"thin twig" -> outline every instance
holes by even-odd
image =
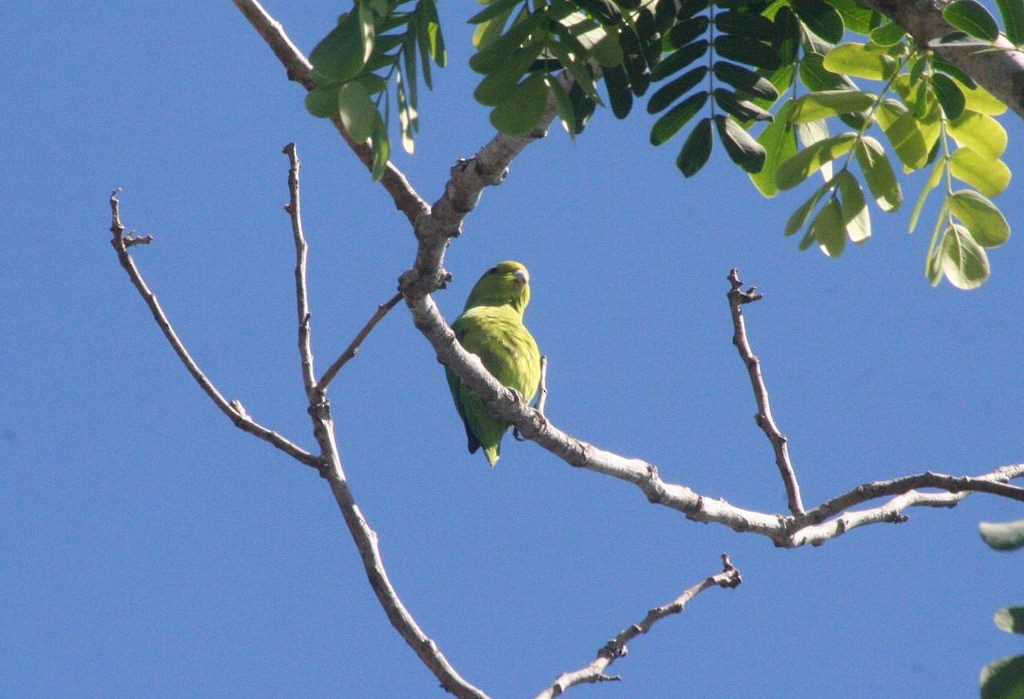
[[[324,392],[330,383],[345,364],[357,355],[361,345],[368,335],[390,310],[394,308],[402,298],[401,293],[396,293],[392,298],[377,307],[376,311],[344,351],[326,371],[318,383],[319,389]]]
[[[756,423],[764,432],[773,447],[776,463],[785,487],[790,511],[795,515],[801,514],[804,510],[797,478],[788,452],[787,439],[777,426],[772,415],[767,389],[761,372],[759,360],[753,353],[747,337],[741,306],[762,298],[753,287],[745,291],[741,290],[742,282],[739,278],[738,270],[732,269],[728,277],[731,287],[727,294],[734,327],[733,343],[747,368],[758,408],[758,412],[755,418]]]
[[[642,620],[622,630],[599,650],[594,661],[581,669],[561,675],[549,686],[537,695],[536,699],[551,699],[560,695],[570,688],[581,684],[620,680],[620,676],[610,676],[605,674],[605,670],[618,659],[627,655],[627,644],[640,635],[648,632],[654,624],[668,616],[682,613],[689,602],[702,592],[710,587],[735,588],[743,581],[738,569],[733,566],[727,554],[722,554],[723,572],[709,577],[685,591],[669,604],[649,610]]]
[[[128,251],[130,246],[153,240],[148,236],[141,238],[134,236],[125,237],[120,217],[118,190],[114,190],[110,198],[112,243],[121,265],[149,308],[157,324],[184,365],[202,389],[222,412],[239,428],[267,442],[306,465],[316,467],[318,458],[277,433],[259,424],[251,418],[238,401],[229,402],[202,371],[184,346],[159,303],[154,293],[149,288]]]
[[[317,386],[311,344],[311,317],[308,300],[307,267],[308,245],[304,234],[301,211],[300,178],[301,164],[295,143],[288,143],[282,151],[288,156],[290,165],[288,179],[290,199],[285,208],[290,217],[296,253],[295,278],[296,298],[298,322],[298,343],[303,379],[307,400],[314,402],[319,398],[315,395]]]

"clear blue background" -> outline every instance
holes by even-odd
[[[229,398],[238,398],[263,423],[312,449],[298,369],[284,143],[300,144],[316,351],[321,370],[346,346],[412,261],[415,245],[407,223],[326,123],[306,116],[299,88],[230,3],[109,2],[74,8],[62,3],[5,3],[0,9],[3,40],[0,298],[0,695],[439,696],[435,681],[384,620],[326,485],[316,473],[233,428],[196,387],[164,340],[109,247],[109,192],[123,186],[123,221],[157,241],[134,256],[196,359]],[[798,250],[780,231],[800,194],[763,201],[718,148],[707,171],[686,182],[672,166],[678,143],[655,150],[646,141],[651,119],[640,109],[624,123],[602,110],[574,145],[558,128],[515,161],[505,184],[487,191],[447,256],[454,281],[436,300],[453,319],[477,275],[498,259],[519,258],[532,270],[534,297],[526,319],[551,362],[548,413],[554,424],[601,447],[655,462],[664,478],[745,507],[779,513],[786,505],[769,446],[751,419],[755,409],[746,374],[731,344],[725,275],[734,266],[767,297],[746,310],[750,331],[809,506],[868,481],[928,470],[974,475],[1022,459],[1021,196],[1018,185],[998,200],[1018,237],[992,254],[994,279],[973,293],[929,287],[921,271],[936,200],[913,237],[905,229],[921,179],[905,182],[906,208],[895,216],[874,215],[874,239],[837,260]],[[1020,505],[977,495],[953,510],[914,509],[907,524],[862,528],[816,549],[777,550],[764,538],[688,521],[677,512],[650,505],[633,486],[569,467],[533,444],[508,441],[497,470],[469,454],[439,366],[402,305],[385,319],[330,388],[342,454],[359,504],[379,535],[393,581],[410,610],[464,676],[496,697],[531,696],[563,671],[581,667],[615,633],[717,569],[726,550],[745,575],[740,589],[707,591],[682,615],[660,623],[611,668],[624,682],[573,690],[590,697],[763,696],[971,696],[985,661],[1022,651],[1022,643],[992,626],[995,609],[1023,601],[1020,555],[992,553],[977,536],[977,521],[1019,518]],[[475,4],[449,3],[445,18],[451,65],[421,99],[422,131],[415,157],[396,160],[429,202],[440,197],[450,166],[491,139],[486,110],[472,101],[468,17]],[[268,8],[306,52],[330,28],[341,5],[274,2]],[[1008,165],[1023,171],[1021,120],[1010,115]]]

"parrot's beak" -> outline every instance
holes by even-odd
[[[513,274],[516,286],[520,288],[529,284],[529,275],[527,271],[522,269],[518,269]]]

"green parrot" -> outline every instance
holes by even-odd
[[[452,325],[459,343],[468,351],[478,356],[491,374],[503,384],[516,390],[528,404],[536,393],[540,379],[540,352],[534,339],[523,323],[523,315],[530,298],[529,273],[520,262],[503,261],[486,271],[470,292],[463,311]],[[446,368],[447,379],[457,410],[464,423],[470,454],[481,448],[492,468],[499,459],[501,440],[511,424],[492,415],[482,399],[465,386],[455,374]]]

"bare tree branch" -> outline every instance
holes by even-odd
[[[763,297],[752,287],[746,291],[741,290],[742,282],[739,278],[738,270],[732,269],[728,278],[731,287],[728,296],[734,329],[733,341],[748,371],[758,409],[755,421],[766,435],[774,450],[776,462],[785,487],[790,511],[795,515],[804,512],[798,481],[788,452],[787,439],[777,426],[771,411],[767,390],[761,371],[759,359],[754,355],[747,337],[745,324],[742,312],[742,305],[756,301]]]
[[[481,691],[464,680],[449,663],[434,641],[425,634],[405,607],[388,577],[379,546],[379,537],[363,516],[348,485],[337,444],[330,404],[325,395],[327,383],[345,362],[340,360],[329,369],[326,382],[317,383],[311,346],[311,332],[306,273],[307,246],[302,224],[299,179],[300,164],[295,144],[290,144],[283,150],[289,157],[289,182],[290,203],[285,207],[290,216],[296,252],[295,280],[297,313],[299,322],[299,342],[303,380],[309,403],[308,412],[312,420],[314,436],[321,449],[319,467],[321,475],[327,480],[358,551],[372,588],[393,627],[447,690],[458,697],[485,697]],[[341,359],[354,356],[359,345],[389,308],[386,303],[360,332]],[[393,307],[402,297],[396,296],[389,304]]]
[[[152,242],[152,236],[138,237],[129,232],[127,238],[124,233],[125,229],[120,219],[118,190],[114,190],[110,196],[112,245],[116,252],[121,265],[149,308],[157,324],[186,368],[203,390],[220,410],[239,428],[269,443],[304,464],[315,467],[317,463],[316,457],[279,434],[255,422],[238,401],[229,402],[203,372],[191,356],[178,336],[160,305],[156,296],[149,288],[128,251],[130,246]]]
[[[302,371],[302,375],[307,401],[316,402],[317,398],[316,393],[317,385],[314,371],[311,344],[311,317],[308,300],[307,275],[306,277],[308,246],[304,233],[301,213],[300,174],[301,163],[299,159],[296,144],[288,143],[282,151],[288,156],[290,164],[288,181],[290,197],[289,204],[284,207],[290,217],[296,251],[295,281],[298,324],[298,342]]]
[[[551,699],[560,695],[570,688],[582,684],[621,680],[620,676],[610,676],[605,674],[605,670],[618,659],[627,655],[627,644],[640,635],[648,632],[654,624],[668,616],[682,613],[689,602],[702,592],[710,587],[735,588],[743,581],[738,569],[733,566],[727,554],[722,554],[723,572],[709,577],[685,591],[671,603],[649,610],[642,620],[622,630],[599,650],[594,661],[581,669],[563,674],[556,679],[554,683],[537,695],[536,699]]]
[[[362,343],[377,324],[402,298],[401,293],[396,293],[392,298],[377,307],[377,310],[344,351],[326,371],[318,384],[321,390],[325,390],[336,375],[347,362],[356,356]]]
[[[536,443],[572,465],[614,477],[635,484],[650,501],[679,511],[694,521],[719,523],[740,532],[750,532],[766,536],[778,546],[789,548],[836,538],[850,529],[867,523],[901,521],[900,512],[904,507],[946,505],[960,501],[962,495],[952,498],[945,494],[910,494],[846,522],[833,523],[831,527],[821,525],[822,520],[802,515],[788,515],[759,512],[738,507],[722,499],[704,496],[681,484],[668,483],[661,479],[655,466],[643,460],[627,458],[605,451],[565,433],[535,409],[523,404],[519,397],[487,372],[479,358],[461,347],[429,295],[419,299],[406,299],[416,326],[432,345],[440,361],[449,368],[473,391],[482,397],[492,412],[514,425],[522,436]],[[1013,465],[975,477],[959,477],[937,474],[912,476],[897,480],[907,489],[912,488],[916,478],[922,478],[920,484],[952,491],[987,492],[1024,502],[1024,489],[1004,485],[1010,480],[1024,476],[1024,465]],[[890,494],[885,489],[878,490],[876,483],[866,483],[828,502],[861,502]],[[799,535],[802,529],[814,526],[815,540]],[[816,517],[830,516],[825,511],[815,508]],[[1004,486],[996,493],[997,483]]]

